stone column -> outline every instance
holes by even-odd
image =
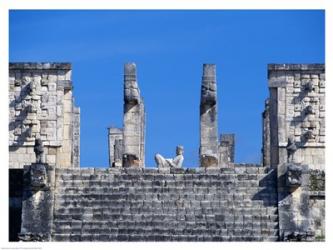
[[[265,109],[263,113],[262,114],[262,160],[263,166],[270,166],[270,128],[269,109],[269,99],[266,99],[265,104]]]
[[[145,112],[144,105],[137,82],[136,75],[136,65],[133,63],[125,64],[124,71],[124,127],[123,144],[124,148],[123,159],[123,167],[144,167],[144,150],[145,138],[144,134],[145,126]]]
[[[307,165],[291,163],[285,163],[278,166],[279,173],[278,180],[278,202],[279,224],[279,236],[281,241],[311,241],[315,240],[315,232],[314,227],[310,224],[313,220],[311,217],[311,212],[309,190],[309,170]]]
[[[18,238],[22,241],[51,241],[51,230],[53,222],[54,186],[55,181],[54,178],[54,168],[46,163],[34,163],[31,165],[24,166],[24,175],[22,211],[22,217],[21,232]]]
[[[234,162],[235,142],[235,134],[221,134],[220,138],[219,153],[219,165],[223,167],[230,165],[228,164]]]
[[[218,167],[218,136],[217,113],[217,95],[216,72],[216,66],[213,64],[203,64],[203,72],[201,90],[200,115],[200,167]]]
[[[73,149],[72,153],[73,165],[74,168],[79,168],[80,166],[80,109],[81,108],[73,106],[73,127],[72,131],[73,135]]]
[[[108,132],[109,138],[108,142],[109,146],[109,167],[122,167],[123,144],[123,130],[119,128],[110,127],[109,129],[108,127],[109,134]]]

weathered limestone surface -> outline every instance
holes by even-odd
[[[309,207],[309,221],[310,227],[314,232],[315,240],[325,240],[325,201],[325,171],[319,170],[310,170],[309,173],[309,188],[308,186],[309,194],[308,192],[309,198],[309,203],[307,204]]]
[[[216,72],[216,66],[213,64],[203,64],[203,72],[201,89],[200,112],[200,165],[202,167],[218,167],[218,135],[217,112],[217,95]]]
[[[227,166],[234,162],[235,148],[235,134],[221,134],[220,138],[219,153],[219,165],[223,167],[223,166]]]
[[[278,193],[279,201],[278,205],[280,236],[281,240],[319,240],[325,238],[324,219],[325,221],[324,207],[325,194],[324,189],[313,189],[310,179],[318,180],[317,172],[324,175],[325,165],[325,66],[321,64],[274,64],[268,66],[268,72],[270,92],[269,106],[270,138],[270,166],[277,169],[278,181]]]
[[[277,241],[320,241],[325,239],[325,65],[283,64],[269,65],[269,77],[270,97],[267,101],[263,115],[263,165],[234,163],[234,134],[222,135],[218,146],[217,135],[217,105],[215,65],[204,65],[200,109],[200,169],[185,169],[179,164],[174,167],[164,167],[165,158],[159,158],[160,169],[144,169],[144,144],[145,122],[144,106],[136,80],[136,64],[126,64],[124,80],[124,129],[109,128],[110,169],[79,169],[80,110],[74,106],[70,78],[71,68],[69,64],[30,64],[10,64],[9,95],[10,122],[9,126],[10,176],[10,240],[35,241]],[[182,153],[178,150],[176,159],[183,160]]]
[[[109,167],[122,167],[123,144],[123,130],[119,128],[115,128],[112,127],[108,128],[108,132],[109,156]]]
[[[155,155],[155,161],[159,170],[165,169],[168,170],[171,168],[181,168],[184,160],[183,154],[184,150],[183,146],[179,145],[176,148],[176,156],[173,158],[164,158],[162,155],[158,154]]]
[[[279,172],[283,172],[286,174],[278,176],[278,195],[279,227],[280,239],[286,241],[312,241],[325,239],[325,173],[320,170],[311,170],[305,165],[289,163],[279,165]]]
[[[265,102],[265,109],[263,113],[262,114],[262,130],[263,128],[262,135],[262,160],[263,166],[270,166],[271,162],[270,161],[270,151],[271,147],[270,142],[270,125],[269,112],[270,114],[269,105],[269,99],[266,99]]]
[[[52,234],[52,241],[274,241],[278,240],[277,217],[277,210],[276,173],[272,171],[266,173],[267,169],[258,166],[242,165],[236,165],[234,169],[229,168],[209,169],[172,169],[168,172],[161,172],[156,169],[149,169],[125,168],[120,169],[112,168],[108,170],[96,169],[56,169],[56,178],[54,208],[54,222]]]
[[[78,107],[74,107],[73,110],[73,148],[72,152],[73,164],[75,168],[79,168],[80,166],[80,108]]]
[[[72,145],[74,140],[72,135],[73,117],[75,113],[72,96],[71,65],[67,63],[9,63],[9,168],[23,168],[24,165],[29,165],[35,161],[35,155],[33,149],[36,137],[40,137],[45,147],[45,159],[46,163],[63,167],[69,167],[78,166],[74,162],[78,161],[79,156],[74,160],[72,155],[73,147]],[[76,150],[73,152],[79,152],[79,146],[77,142]]]
[[[270,121],[271,143],[271,159],[273,167],[283,163],[287,162],[286,146],[287,146],[288,137],[293,137],[298,147],[294,157],[297,163],[304,163],[308,165],[310,169],[324,169],[325,161],[324,157],[325,147],[325,66],[322,64],[269,64],[268,71],[270,94]]]
[[[22,218],[21,230],[19,237],[21,241],[51,241],[51,232],[53,224],[53,217],[54,195],[53,193],[55,189],[54,187],[55,181],[54,168],[45,163],[36,163],[29,166],[25,166],[23,178],[24,184],[23,191],[22,214]]]
[[[145,161],[144,157],[145,151],[144,147],[145,143],[145,112],[143,100],[141,97],[139,88],[137,83],[136,74],[136,65],[133,63],[125,64],[124,73],[124,112],[123,145],[124,149],[123,156],[123,167],[141,167],[141,168],[145,165]]]

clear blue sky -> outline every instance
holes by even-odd
[[[146,129],[146,166],[155,166],[153,155],[157,152],[168,157],[173,157],[176,145],[183,144],[185,149],[185,166],[197,166],[199,142],[199,110],[202,63],[215,63],[217,67],[218,93],[218,114],[219,133],[236,133],[236,162],[261,162],[261,113],[264,107],[264,100],[268,97],[267,76],[267,63],[324,63],[325,57],[324,11],[318,10],[292,11],[134,11],[10,11],[10,61],[44,61],[71,62],[73,66],[73,77],[75,101],[81,109],[81,166],[108,166],[107,127],[111,125],[121,127],[123,108],[123,64],[127,62],[136,62],[138,70],[138,82],[144,99],[147,114]]]

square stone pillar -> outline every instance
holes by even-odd
[[[55,175],[55,168],[45,163],[34,163],[31,165],[24,166],[23,185],[22,219],[21,230],[19,237],[20,241],[50,241],[53,222],[54,193]]]
[[[314,241],[315,237],[315,230],[312,225],[309,185],[309,171],[307,165],[296,164],[292,163],[286,163],[278,166],[278,200],[279,222],[279,236],[281,241]]]
[[[109,155],[109,167],[122,167],[123,144],[123,130],[119,128],[115,128],[111,127],[112,128],[108,128],[108,135]]]
[[[144,155],[145,153],[144,144],[145,146],[145,112],[144,105],[137,82],[136,73],[136,65],[133,63],[125,64],[124,71],[124,116],[123,145],[124,149],[123,156],[123,167],[144,167],[145,163]]]
[[[200,113],[200,147],[199,151],[200,157],[200,167],[218,167],[218,135],[217,112],[217,95],[216,72],[216,66],[213,64],[203,64],[203,72],[201,90]]]
[[[270,128],[269,109],[269,99],[266,99],[265,102],[265,109],[263,113],[262,114],[262,160],[263,166],[270,166]]]
[[[80,109],[81,108],[73,106],[73,130],[72,128],[73,135],[73,149],[72,153],[73,165],[74,168],[80,168]]]
[[[233,163],[234,162],[235,148],[235,134],[221,134],[220,138],[219,153],[219,165],[223,167],[229,165],[229,163]]]

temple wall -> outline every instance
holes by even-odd
[[[314,188],[313,182],[324,182],[325,170],[325,65],[321,64],[272,64],[267,67],[270,93],[269,106],[270,138],[270,155],[271,167],[277,169],[278,184],[277,182],[280,240],[308,240],[325,239],[324,223],[325,219],[324,207],[325,195],[324,185]]]
[[[269,66],[268,79],[269,77],[270,99],[271,157],[272,165],[275,165],[286,162],[286,148],[289,136],[293,138],[298,148],[294,156],[294,161],[298,163],[306,163],[312,169],[319,169],[324,170],[325,162],[324,151],[325,153],[325,67],[321,64],[273,64]]]
[[[76,161],[72,154],[74,141],[73,132],[74,116],[76,116],[76,128],[79,127],[79,113],[73,104],[71,74],[71,65],[66,63],[10,63],[9,68],[9,168],[23,168],[24,165],[28,165],[36,161],[35,154],[33,149],[36,137],[40,137],[44,146],[45,158],[45,162],[53,165],[57,165],[65,168],[78,167],[79,151],[79,140],[76,136]]]

